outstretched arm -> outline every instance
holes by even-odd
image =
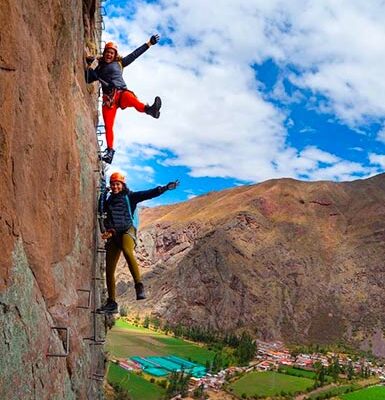
[[[164,186],[159,186],[153,189],[148,190],[144,191],[132,192],[130,194],[130,199],[133,203],[137,204],[137,203],[157,197],[164,193],[165,191],[170,190],[174,190],[179,184],[179,180],[174,181],[170,182],[166,185]]]
[[[133,62],[153,45],[159,42],[159,35],[157,34],[153,34],[148,41],[128,55],[122,58],[122,66],[125,67]]]

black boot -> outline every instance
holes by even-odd
[[[111,299],[107,299],[107,301],[105,305],[97,309],[96,312],[102,314],[114,314],[118,313],[118,305],[115,301]]]
[[[110,164],[112,163],[113,158],[115,151],[115,150],[111,148],[107,148],[104,152],[104,155],[102,156],[102,160],[107,163]]]
[[[138,300],[142,300],[146,298],[145,294],[144,289],[143,283],[140,282],[135,284],[136,295],[136,299]]]
[[[160,97],[156,96],[154,102],[151,106],[147,105],[145,106],[145,110],[144,110],[146,114],[150,115],[154,118],[158,119],[160,115],[160,113],[159,111],[161,107],[162,103]]]

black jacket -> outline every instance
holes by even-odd
[[[109,192],[105,191],[99,198],[99,213],[101,214],[106,213],[106,218],[104,222],[104,227],[106,230],[113,229],[118,233],[126,232],[133,224],[128,208],[127,196],[131,207],[131,215],[134,214],[137,204],[143,201],[157,197],[167,190],[165,186],[157,186],[159,187],[143,191],[133,192],[125,189],[117,194],[111,194],[107,197]]]
[[[98,66],[94,69],[90,68],[86,70],[86,82],[91,83],[97,80],[101,81],[103,93],[107,94],[111,92],[114,88],[119,89],[128,89],[122,75],[123,71],[123,68],[127,66],[133,62],[150,47],[146,43],[141,46],[125,57],[110,63],[106,63],[100,58]]]

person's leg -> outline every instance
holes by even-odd
[[[115,280],[115,272],[118,261],[121,253],[121,249],[117,245],[114,239],[109,239],[106,244],[106,281],[108,293],[108,298],[114,302],[116,298],[115,287],[116,287]]]
[[[133,278],[135,284],[140,282],[141,278],[138,264],[136,258],[134,254],[135,242],[133,238],[130,234],[124,234],[122,238],[122,248],[123,254],[126,260],[131,274]],[[130,231],[131,233],[133,228],[132,227]]]
[[[142,112],[146,111],[145,110],[145,104],[144,104],[138,100],[138,99],[133,92],[127,90],[123,90],[120,95],[119,104],[120,108],[124,109],[128,107],[134,107],[137,111]]]
[[[115,118],[116,117],[117,107],[114,103],[111,107],[107,106],[102,106],[102,113],[105,127],[105,131],[107,147],[109,149],[113,149],[114,137],[113,127]]]
[[[135,246],[135,242],[132,236],[134,233],[134,228],[130,228],[130,234],[124,234],[122,238],[122,247],[123,253],[128,265],[135,284],[136,298],[137,300],[141,300],[146,298],[142,281],[141,283],[141,278],[139,268],[134,252]]]

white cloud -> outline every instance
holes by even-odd
[[[377,133],[377,140],[381,142],[385,143],[385,126],[383,126],[381,130]]]
[[[385,7],[380,1],[364,2],[327,0],[320,2],[307,1],[219,0],[212,2],[204,0],[176,0],[172,2],[164,1],[159,4],[140,2],[136,14],[127,19],[127,9],[123,8],[119,11],[120,17],[104,20],[109,29],[105,36],[106,40],[116,40],[120,45],[121,53],[126,54],[145,41],[151,33],[158,31],[170,37],[174,46],[155,46],[125,70],[124,76],[128,86],[143,101],[152,102],[155,95],[160,95],[163,101],[160,120],[156,120],[132,110],[119,111],[116,123],[116,147],[142,153],[145,158],[163,156],[166,149],[176,156],[163,161],[164,165],[185,166],[191,170],[191,176],[230,177],[245,181],[257,181],[280,176],[307,176],[311,179],[348,179],[361,174],[371,174],[372,170],[322,151],[313,145],[300,152],[286,144],[287,112],[276,108],[264,98],[251,65],[271,58],[281,66],[283,74],[299,87],[324,95],[321,110],[330,112],[349,125],[356,128],[370,118],[384,117],[385,111],[385,80],[382,66],[385,62],[385,53],[383,49]],[[272,95],[288,103],[297,102],[302,97],[298,91],[288,97],[280,78]],[[116,161],[123,164],[123,157],[118,155]],[[293,66],[299,72],[289,73]],[[130,1],[130,13],[134,6]],[[380,141],[385,134],[378,135]]]
[[[378,165],[383,169],[385,169],[385,155],[384,155],[372,153],[370,154],[369,155],[369,160],[371,164]]]
[[[355,151],[362,152],[365,150],[361,147],[351,147],[353,148],[349,148],[349,150],[354,150]]]
[[[383,43],[385,35],[385,28],[382,22],[385,16],[385,4],[380,1],[362,2],[343,0],[336,2],[332,0],[326,0],[321,2],[301,1],[293,1],[283,6],[282,19],[286,18],[290,27],[287,32],[277,31],[276,36],[276,41],[284,53],[281,63],[295,65],[302,72],[298,75],[292,75],[291,79],[299,86],[310,89],[325,96],[329,109],[345,122],[352,126],[362,123],[366,118],[383,116],[385,112],[385,80],[382,69],[385,58]]]
[[[321,163],[329,164],[333,164],[338,162],[340,160],[336,156],[331,154],[324,151],[322,151],[314,147],[308,147],[302,151],[301,154],[302,156]]]

